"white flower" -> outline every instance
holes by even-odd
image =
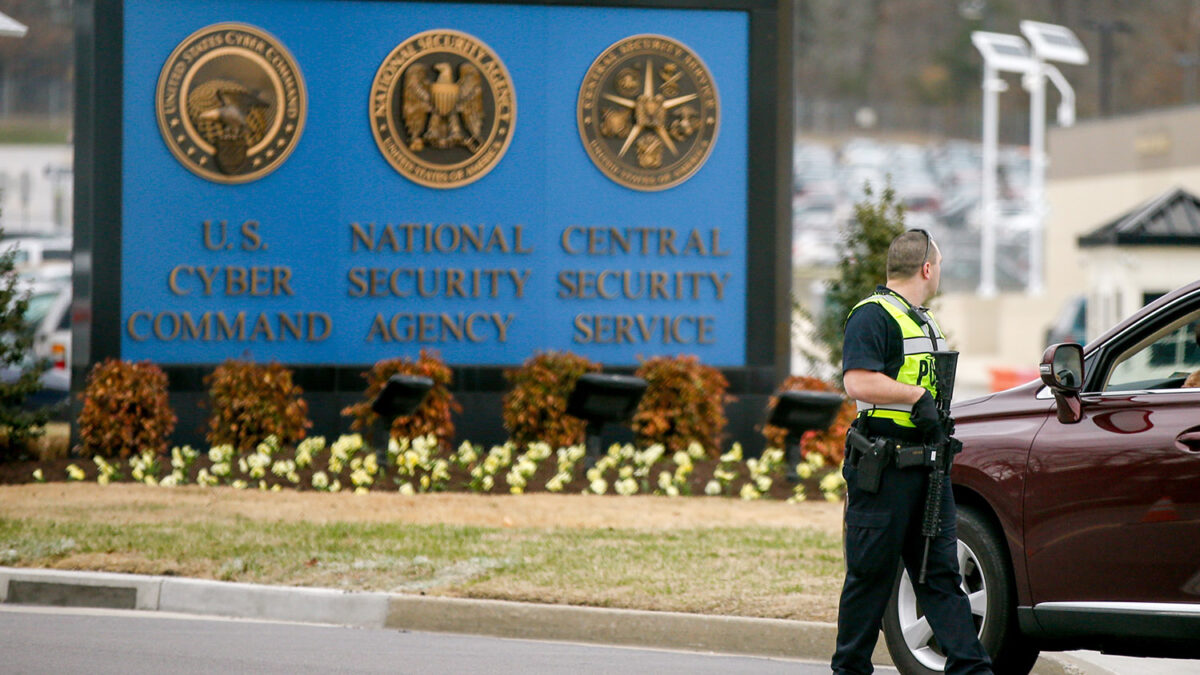
[[[606,493],[608,486],[607,481],[601,478],[590,481],[589,488],[593,493],[602,495]]]
[[[758,490],[755,489],[754,485],[747,483],[742,486],[739,496],[742,500],[752,500],[759,499],[761,495]]]
[[[527,454],[533,461],[538,462],[543,461],[551,455],[552,449],[548,443],[540,441],[529,444]]]
[[[213,447],[208,451],[208,457],[211,463],[219,463],[227,461],[233,457],[234,451],[232,445],[226,444]]]
[[[232,487],[240,490],[248,488],[248,483],[244,480],[238,479],[233,481]]]
[[[672,485],[667,486],[665,493],[667,497],[678,497],[680,494],[679,490],[674,484],[670,484]]]
[[[620,468],[618,472],[618,477],[622,479],[629,479],[633,476],[634,472],[634,466],[625,465]]]
[[[706,455],[706,453],[703,447],[700,443],[694,441],[689,444],[687,449],[687,453],[692,459],[697,460],[703,459]]]
[[[45,481],[43,474],[42,469],[38,468],[33,471],[32,476],[35,481],[40,483]]]
[[[311,478],[311,483],[314,488],[322,490],[329,486],[329,482],[328,475],[323,471],[315,471]]]
[[[197,478],[197,484],[203,487],[210,487],[218,484],[219,480],[215,477],[206,469],[202,468],[198,473]]]
[[[152,475],[146,475],[143,480],[146,485],[153,486],[157,485],[157,479]]]
[[[482,487],[483,491],[490,491],[494,486],[494,479],[492,475],[485,475],[482,480]]]
[[[721,494],[722,490],[721,484],[716,480],[710,480],[706,485],[704,490],[706,495],[713,496]]]
[[[342,486],[340,480],[335,478],[329,485],[329,492],[341,492]]]
[[[71,464],[66,469],[69,481],[80,481],[85,479],[85,472],[75,464]]]
[[[461,465],[465,466],[478,461],[478,454],[474,447],[469,442],[465,441],[459,447],[455,456],[456,461]]]
[[[724,463],[740,462],[743,458],[742,448],[740,444],[735,442],[727,453],[720,456],[720,461]]]
[[[772,478],[768,476],[759,476],[754,479],[755,488],[760,492],[765,493],[770,489],[773,482]]]
[[[451,477],[449,471],[449,463],[447,460],[439,458],[434,464],[431,474],[432,480],[441,482],[448,481]]]
[[[547,491],[552,492],[560,492],[571,478],[570,474],[563,472],[559,472],[552,477],[546,484]]]
[[[635,460],[646,466],[651,466],[659,461],[665,453],[665,447],[661,444],[657,443],[652,445],[643,452],[635,456]]]
[[[660,471],[657,481],[658,488],[666,493],[669,487],[673,486],[672,476],[670,472],[666,471]]]
[[[178,474],[174,472],[173,473],[165,477],[158,483],[159,486],[164,487],[174,487],[178,485]]]
[[[400,495],[415,495],[415,490],[411,482],[404,482],[400,484],[398,491]]]
[[[803,502],[807,500],[806,490],[803,484],[800,484],[795,486],[792,496],[786,501],[789,503],[794,503]]]
[[[614,491],[623,496],[629,496],[637,493],[638,489],[637,481],[631,477],[618,481],[614,486]]]

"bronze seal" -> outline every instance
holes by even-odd
[[[433,188],[455,188],[474,182],[494,168],[509,147],[516,116],[516,102],[511,78],[501,59],[484,43],[471,35],[456,31],[441,29],[417,33],[393,49],[378,69],[371,86],[369,106],[371,129],[380,151],[397,172],[416,183]]]
[[[256,27],[238,23],[222,23],[203,28],[182,41],[169,56],[158,79],[155,103],[160,132],[173,155],[190,171],[208,180],[221,183],[244,183],[256,180],[276,169],[295,147],[303,129],[307,108],[306,87],[294,58],[276,38]]]
[[[581,138],[588,155],[600,171],[617,183],[635,190],[656,191],[669,188],[684,182],[698,171],[711,153],[719,127],[719,99],[715,83],[706,65],[688,47],[668,37],[647,34],[628,37],[612,45],[595,60],[584,77],[577,104],[577,121]]]

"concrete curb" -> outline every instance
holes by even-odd
[[[156,576],[0,567],[0,603],[152,610],[229,617],[494,636],[510,638],[576,642],[764,656],[827,662],[833,651],[837,627],[828,623],[479,600],[312,588],[298,588]],[[1108,671],[1068,655],[1042,655],[1033,672],[1037,675],[1106,675]],[[877,665],[892,665],[881,639],[872,658]]]

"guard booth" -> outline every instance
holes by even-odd
[[[363,396],[363,372],[379,360],[435,351],[453,368],[459,437],[484,444],[504,440],[499,411],[505,370],[544,350],[573,351],[603,364],[607,372],[631,373],[645,356],[689,354],[723,370],[738,400],[729,411],[732,438],[754,445],[768,395],[788,372],[791,110],[790,1],[352,2],[337,0],[82,0],[78,35],[73,387],[82,388],[89,365],[107,357],[152,361],[167,370],[181,441],[199,438],[204,374],[229,358],[286,363],[305,392],[316,431],[331,435],[349,427],[338,411]]]

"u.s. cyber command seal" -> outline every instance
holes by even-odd
[[[715,143],[719,126],[719,98],[715,83],[706,65],[693,51],[676,40],[658,35],[643,34],[626,38],[612,45],[597,58],[586,73],[580,90],[577,107],[578,128],[587,154],[600,171],[617,183],[636,190],[655,191],[670,188],[687,180],[703,166]]]
[[[229,184],[249,182],[261,178],[279,167],[296,146],[304,125],[308,101],[303,78],[293,57],[277,38],[256,27],[239,23],[218,23],[196,31],[177,46],[164,64],[156,88],[156,113],[161,134],[173,155],[190,171],[210,181]]]
[[[474,182],[494,168],[509,147],[517,112],[512,80],[502,61],[485,43],[470,35],[452,30],[438,29],[415,34],[395,48],[380,65],[371,87],[369,109],[372,132],[382,154],[398,173],[419,184],[434,188],[455,188]]]

